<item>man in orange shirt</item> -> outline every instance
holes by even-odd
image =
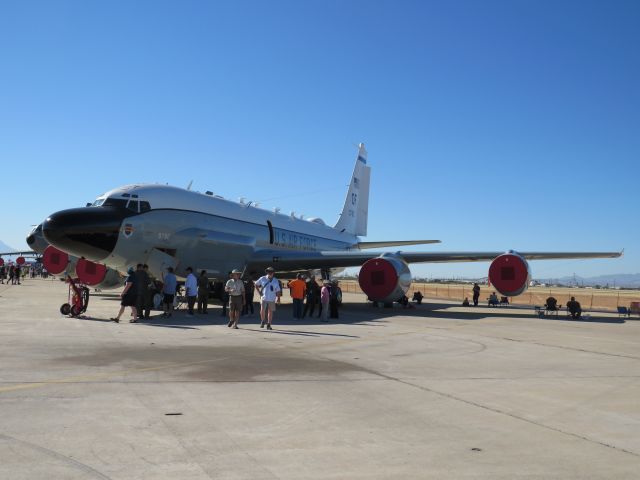
[[[302,274],[298,274],[296,279],[289,281],[287,285],[290,290],[290,294],[293,300],[293,317],[296,319],[302,319],[303,302],[306,290],[306,284],[303,278]]]

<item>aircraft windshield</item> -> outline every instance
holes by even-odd
[[[101,205],[107,207],[107,206],[112,207],[122,208],[126,208],[128,201],[128,199],[107,198],[104,201]]]
[[[95,206],[95,207],[103,205],[103,204],[105,201],[105,199],[103,198],[98,198],[100,199],[96,199],[91,205],[91,206]]]
[[[114,207],[129,210],[136,213],[142,213],[151,210],[149,202],[144,201],[140,201],[136,198],[113,198],[111,197],[103,200],[102,199],[100,204],[94,203],[95,206]]]

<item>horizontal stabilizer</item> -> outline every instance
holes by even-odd
[[[405,241],[380,241],[358,242],[357,247],[361,249],[379,248],[401,246],[430,244],[441,243],[441,240],[409,240]]]

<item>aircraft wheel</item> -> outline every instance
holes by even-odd
[[[72,306],[70,310],[71,314],[73,317],[77,317],[81,312],[80,308],[78,306],[74,305],[75,306]]]
[[[67,303],[64,304],[60,306],[60,313],[63,315],[69,315],[71,312],[71,305]]]

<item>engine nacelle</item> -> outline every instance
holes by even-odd
[[[122,278],[117,271],[109,268],[102,264],[96,263],[82,258],[77,261],[75,269],[76,274],[79,280],[86,285],[94,287],[98,289],[106,289],[115,288],[123,285]]]
[[[46,247],[43,253],[42,260],[43,265],[49,274],[58,275],[65,272],[70,262],[70,258],[68,254],[50,245]]]
[[[104,279],[108,268],[104,265],[92,262],[83,258],[80,258],[77,263],[75,269],[78,279],[83,283],[90,286],[94,286],[100,284]]]
[[[364,263],[360,270],[358,277],[359,284],[363,292],[367,295],[370,300],[387,303],[396,301],[406,294],[411,284],[411,274],[408,266],[406,262],[390,253],[386,253],[379,257],[371,259]]]
[[[528,262],[516,252],[510,251],[495,258],[490,264],[488,276],[490,285],[501,294],[505,296],[516,296],[522,294],[528,287],[531,277]]]

